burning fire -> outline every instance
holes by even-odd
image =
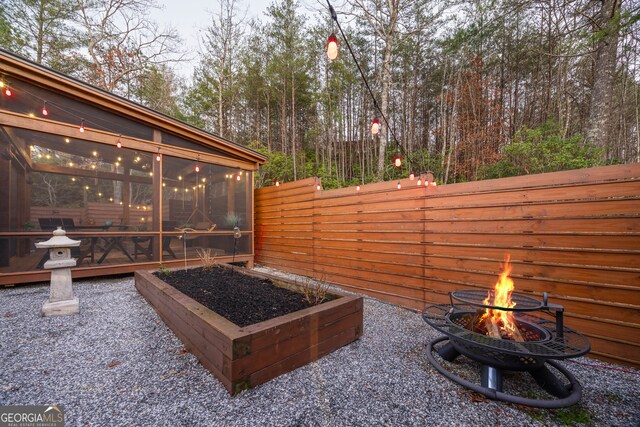
[[[487,330],[487,334],[497,338],[507,337],[519,341],[523,341],[520,334],[512,312],[503,310],[487,308],[479,320],[485,323]],[[514,282],[509,276],[512,270],[510,263],[510,255],[506,255],[504,267],[495,285],[493,300],[491,297],[491,292],[489,291],[486,299],[483,300],[483,304],[500,307],[511,308],[515,307],[516,303],[512,301],[511,296],[514,289]]]

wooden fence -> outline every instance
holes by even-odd
[[[317,191],[315,178],[259,189],[255,192],[256,232],[256,262],[280,269],[329,281],[341,287],[419,311],[427,304],[448,302],[448,292],[458,289],[488,289],[494,286],[505,255],[511,254],[516,291],[530,293],[539,298],[545,290],[550,296],[550,301],[564,306],[567,325],[588,335],[594,357],[640,366],[640,164],[632,164],[439,186],[417,187],[416,181],[402,180],[400,190],[395,181],[328,191]]]
[[[89,202],[86,207],[68,208],[34,206],[30,208],[30,221],[37,227],[39,218],[73,218],[75,225],[86,225],[92,223],[96,225],[103,225],[107,220],[117,225],[121,223],[123,216],[123,210],[122,206],[111,203],[105,203]],[[144,210],[132,208],[127,225],[136,227],[151,223],[152,213],[150,209]]]

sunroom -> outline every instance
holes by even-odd
[[[0,232],[0,285],[47,280],[49,273],[42,268],[48,256],[44,249],[36,249],[35,243],[49,238],[53,229],[62,226],[70,238],[82,241],[72,254],[78,261],[73,273],[76,278],[129,272],[146,267],[168,266],[196,262],[200,254],[207,252],[221,262],[253,262],[253,174],[265,160],[261,154],[130,101],[0,50]]]

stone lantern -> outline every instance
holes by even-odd
[[[50,293],[49,300],[44,303],[42,307],[42,312],[43,316],[52,316],[74,314],[79,313],[79,302],[78,298],[74,296],[72,288],[71,268],[76,266],[76,259],[71,258],[71,248],[80,246],[81,241],[69,239],[62,228],[58,227],[53,233],[54,237],[45,242],[34,243],[37,248],[42,248],[49,249],[49,260],[44,264],[44,268],[52,270],[51,274]]]

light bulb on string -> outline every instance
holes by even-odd
[[[159,149],[158,147],[158,151],[156,157],[156,161],[159,162],[161,161],[160,147]]]
[[[44,116],[48,116],[49,113],[47,109],[47,103],[48,102],[44,101],[42,111],[42,115]]]
[[[373,122],[372,120],[371,131],[372,135],[377,135],[379,132],[380,127],[380,123],[378,119],[376,118],[374,118]]]
[[[116,143],[116,147],[119,149],[122,148],[122,143],[120,139],[120,136],[119,136]]]
[[[321,185],[318,183],[316,186],[316,190],[319,191],[321,190]]]
[[[357,185],[356,187],[356,191],[359,192],[360,190],[360,185]]]
[[[338,41],[336,36],[333,32],[329,37],[327,43],[327,55],[329,59],[333,60],[337,58],[338,52]]]
[[[393,162],[395,167],[400,168],[402,165],[402,160],[400,156],[398,154],[396,157],[395,155]]]
[[[0,88],[4,88],[5,86],[5,84],[3,80],[0,80]]]
[[[9,97],[10,97],[14,94],[13,93],[9,87],[6,87],[4,91],[4,94]]]
[[[278,180],[275,181],[275,186],[278,187],[280,186],[280,181]]]
[[[241,175],[237,175],[236,177],[236,181],[240,181],[241,179]]]
[[[198,163],[199,163],[199,157],[198,155],[197,160],[195,167],[195,172],[198,173],[200,172],[200,167]]]
[[[417,186],[421,186],[422,185],[422,181],[420,177],[419,179],[418,177]]]
[[[414,180],[415,178],[415,174],[412,172],[411,171],[409,178],[410,180]]]
[[[399,180],[397,184],[397,189],[401,189],[402,188],[401,183]]]
[[[79,128],[79,132],[83,133],[85,131],[84,124],[84,119],[81,119],[81,123]]]

